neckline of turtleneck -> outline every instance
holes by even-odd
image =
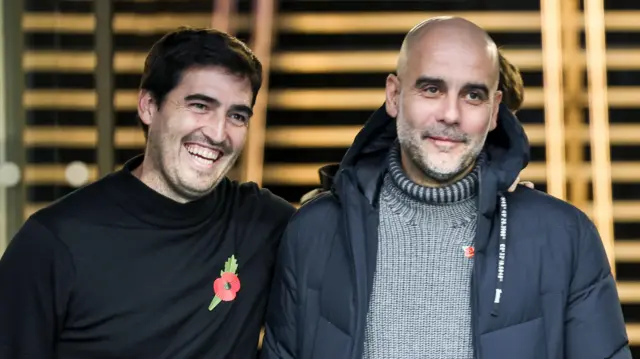
[[[441,204],[461,202],[474,197],[476,193],[479,175],[479,169],[486,158],[483,152],[477,159],[473,170],[463,178],[451,184],[441,187],[429,187],[418,184],[411,180],[405,173],[402,167],[400,144],[396,141],[389,154],[388,160],[389,164],[389,174],[395,186],[408,196],[418,201],[433,204]]]
[[[213,191],[207,195],[191,202],[183,203],[172,200],[149,187],[133,174],[134,170],[143,163],[144,155],[139,155],[126,162],[122,168],[111,175],[112,179],[111,193],[125,210],[142,221],[158,227],[187,227],[194,226],[216,217],[217,212],[222,209],[229,183],[228,179],[223,179]]]

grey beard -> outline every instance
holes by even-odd
[[[455,171],[447,173],[438,172],[428,167],[424,161],[419,158],[415,158],[412,153],[411,159],[414,163],[421,171],[427,178],[439,183],[448,183],[454,178],[460,175],[473,166],[473,161],[469,161],[465,160],[459,168]]]

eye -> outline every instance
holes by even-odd
[[[243,126],[247,125],[249,120],[248,117],[242,114],[236,113],[232,114],[231,113],[230,118],[232,123],[237,126]]]
[[[425,95],[430,96],[434,96],[439,94],[440,93],[440,89],[436,86],[431,85],[427,85],[422,88],[422,91]]]
[[[200,103],[192,103],[188,106],[197,112],[201,112],[202,113],[207,111],[208,110],[208,106],[206,104]]]
[[[468,100],[475,103],[481,102],[485,101],[486,96],[483,96],[485,95],[481,93],[476,91],[472,91],[468,93],[467,92],[466,99]]]

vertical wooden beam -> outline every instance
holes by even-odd
[[[561,199],[565,199],[566,185],[565,153],[564,111],[563,78],[561,11],[560,3],[556,0],[541,0],[541,21],[544,91],[545,132],[546,136],[546,152],[547,192],[551,195]]]
[[[591,144],[593,188],[594,193],[593,208],[593,219],[602,239],[611,267],[615,274],[615,264],[613,222],[613,215],[609,129],[608,93],[604,12],[604,5],[603,0],[584,0],[584,9],[588,81],[588,87],[590,111],[590,134]]]
[[[565,99],[566,132],[573,134],[580,133],[583,125],[583,118],[584,104],[582,99],[584,93],[582,76],[584,68],[581,59],[582,53],[580,43],[580,36],[582,28],[580,24],[579,0],[561,0],[562,14],[563,40],[564,73],[565,77],[564,87]],[[584,143],[580,136],[570,136],[567,140],[567,161],[568,167],[572,173],[580,173],[580,169],[584,160]],[[581,176],[571,176],[567,179],[570,185],[568,200],[579,208],[584,208],[587,203],[588,191],[588,179]]]
[[[4,111],[1,115],[7,120],[5,124],[6,144],[5,160],[15,163],[21,169],[25,168],[26,156],[23,140],[23,135],[25,124],[25,113],[23,105],[23,95],[25,84],[22,62],[24,39],[22,28],[22,20],[24,4],[24,0],[2,0],[2,34],[4,38],[2,42],[4,66],[2,69],[4,77],[4,86],[7,90],[4,94]],[[23,181],[15,186],[6,189],[6,203],[8,210],[6,214],[6,227],[0,229],[9,241],[15,235],[24,222],[24,208],[26,196],[26,187]]]
[[[212,0],[212,7],[211,28],[225,32],[231,35],[234,35],[235,31],[232,20],[236,12],[236,0]],[[237,161],[227,175],[227,176],[233,180],[239,180],[239,173],[238,167],[240,166]]]
[[[263,84],[254,107],[254,115],[250,122],[247,140],[243,153],[241,165],[241,180],[254,182],[262,186],[264,151],[266,124],[266,114],[269,91],[269,77],[270,61],[274,31],[273,25],[276,9],[276,0],[254,0],[253,34],[251,46],[255,54],[259,59],[263,66]]]
[[[95,49],[97,61],[95,72],[97,100],[96,115],[96,122],[98,135],[97,144],[97,164],[100,178],[110,173],[115,169],[114,156],[114,129],[115,125],[114,114],[113,46],[112,35],[113,6],[111,1],[106,1],[94,0],[94,13],[96,21],[95,32]]]
[[[213,7],[212,20],[211,27],[220,31],[222,31],[230,34],[234,34],[234,29],[232,25],[232,19],[235,13],[236,9],[236,0],[213,0]]]
[[[5,130],[7,120],[7,116],[5,114],[5,95],[7,89],[5,85],[4,56],[5,56],[4,45],[0,49],[0,67],[3,71],[0,71],[0,114],[3,114],[0,118],[0,167],[6,162],[5,156],[7,137]],[[0,228],[7,228],[7,214],[9,207],[7,206],[6,193],[6,189],[2,184],[2,180],[0,177]],[[0,259],[8,244],[9,240],[8,233],[4,230],[0,230]],[[4,7],[8,0],[0,0],[0,28],[2,28],[4,23],[3,15],[4,13]]]

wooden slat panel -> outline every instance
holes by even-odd
[[[24,182],[28,185],[50,184],[51,185],[67,185],[68,183],[65,177],[65,173],[66,165],[56,164],[27,164],[24,170]],[[95,181],[97,178],[97,169],[95,165],[91,164],[87,166],[89,173],[89,182]]]
[[[640,282],[622,281],[618,281],[618,290],[621,303],[632,304],[640,304]]]
[[[615,222],[622,223],[632,223],[640,221],[640,201],[636,200],[619,200],[613,202],[613,218]],[[584,206],[578,207],[585,212],[589,217],[593,219],[592,212],[593,214],[592,203]]]
[[[211,23],[211,15],[206,13],[177,14],[173,13],[147,14],[141,13],[116,13],[113,20],[113,33],[125,33],[141,35],[159,34],[174,30],[179,26],[209,27]],[[23,32],[55,32],[78,33],[92,33],[95,28],[95,17],[91,14],[80,14],[58,13],[54,12],[44,13],[27,12],[23,16]],[[235,21],[244,29],[248,28],[248,18],[242,17]]]
[[[22,21],[22,27],[24,32],[55,32],[78,33],[92,33],[95,28],[95,19],[92,14],[51,13],[28,13],[23,14]]]
[[[327,34],[360,33],[374,34],[379,33],[406,33],[413,25],[430,17],[446,14],[441,12],[414,12],[305,13],[284,14],[278,18],[278,32],[299,33],[322,33]],[[179,26],[210,27],[210,14],[175,14],[171,13],[147,14],[117,13],[114,17],[114,33],[147,34],[165,33]],[[533,11],[470,11],[468,12],[447,12],[446,15],[463,16],[491,32],[538,32],[540,28],[539,12]],[[91,33],[95,27],[95,20],[91,14],[35,13],[25,13],[23,17],[23,30],[29,32],[48,32],[52,31],[78,33]],[[625,31],[640,30],[640,11],[630,10],[626,11],[608,11],[605,15],[605,24],[608,31]],[[250,17],[242,15],[234,18],[232,26],[239,31],[246,31],[250,25]],[[584,26],[581,19],[579,26]]]
[[[273,54],[272,67],[274,71],[293,73],[334,73],[389,72],[395,69],[397,57],[397,51],[287,51]],[[96,63],[95,53],[91,52],[69,51],[26,51],[23,57],[23,67],[28,71],[92,72]],[[607,62],[609,70],[640,70],[640,49],[608,49],[607,54]],[[502,51],[507,58],[523,71],[541,70],[542,66],[541,50],[537,49],[507,49]],[[117,73],[127,73],[138,74],[142,72],[147,52],[120,51],[114,54],[114,68]],[[584,51],[575,66],[585,66]]]
[[[84,73],[94,71],[96,64],[96,57],[93,52],[71,51],[64,51],[26,51],[23,55],[23,67],[25,71],[69,72],[74,73]]]
[[[633,240],[619,240],[615,242],[615,257],[617,262],[628,263],[640,263],[640,239]]]
[[[385,12],[329,13],[301,13],[282,16],[279,22],[280,31],[285,32],[324,34],[362,33],[370,34],[385,33],[406,33],[416,24],[431,17],[445,15],[443,12],[424,12],[415,11],[411,12]],[[539,13],[535,11],[520,11],[516,12],[500,11],[470,11],[466,12],[447,12],[446,15],[463,17],[477,24],[490,32],[535,32],[540,30],[540,20]]]
[[[28,109],[47,109],[51,110],[55,109],[60,110],[69,109],[94,110],[96,105],[96,94],[94,90],[49,89],[28,89],[23,94],[23,105]]]
[[[628,323],[626,324],[627,332],[630,344],[634,346],[640,345],[640,323]]]
[[[610,32],[617,31],[623,32],[634,31],[640,31],[640,21],[637,20],[640,18],[640,10],[609,10],[604,13],[605,30]],[[585,20],[583,16],[579,16],[576,20],[577,20],[576,26],[579,28],[584,29]]]
[[[25,146],[30,147],[37,147],[35,146],[48,147],[75,148],[92,148],[96,146],[97,142],[97,131],[95,127],[86,126],[82,127],[78,126],[62,126],[58,127],[52,126],[39,126],[37,127],[26,127],[23,133],[23,141]]]
[[[281,17],[279,30],[284,32],[338,34],[349,33],[364,33],[368,34],[385,33],[406,33],[414,25],[432,16],[448,15],[464,17],[490,32],[540,32],[540,13],[536,11],[479,11],[457,12],[416,12],[382,12],[332,13],[303,13],[286,15]],[[625,10],[623,11],[608,11],[605,15],[605,23],[608,31],[621,31],[640,30],[640,10]],[[583,27],[583,22],[578,25]]]
[[[114,69],[116,73],[128,73],[141,74],[143,70],[146,57],[148,53],[142,52],[135,52],[122,51],[114,53]]]
[[[207,13],[194,13],[190,14],[168,13],[147,14],[139,13],[115,13],[113,21],[113,31],[116,33],[125,33],[141,35],[163,33],[172,31],[179,27],[184,26],[198,27],[202,28],[211,26],[211,14]]]
[[[114,148],[143,148],[146,142],[141,128],[137,127],[134,128],[130,127],[121,127],[115,129],[114,136]]]

